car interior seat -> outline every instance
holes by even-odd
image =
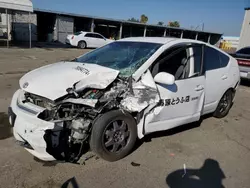
[[[185,78],[187,71],[187,65],[188,59],[187,58],[183,58],[181,62],[181,64],[177,70],[175,74],[175,80],[179,80],[180,79]]]

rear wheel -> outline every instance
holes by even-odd
[[[214,117],[218,118],[222,118],[226,116],[228,113],[232,105],[233,97],[233,92],[230,90],[228,90],[222,97],[217,107],[217,108],[214,113]]]
[[[87,46],[85,41],[81,41],[78,43],[78,47],[82,49],[85,49]]]
[[[104,159],[108,161],[116,161],[123,158],[130,153],[134,146],[136,141],[137,135],[137,130],[136,123],[134,119],[130,114],[126,113],[117,110],[113,111],[107,113],[103,115],[94,122],[92,131],[91,135],[90,144],[91,149],[99,156]]]

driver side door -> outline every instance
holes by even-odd
[[[162,56],[153,64],[151,72],[153,77],[158,73],[163,72],[169,73],[175,76],[175,82],[171,85],[167,85],[163,83],[156,83],[161,100],[158,106],[153,110],[154,115],[150,122],[145,126],[146,133],[165,130],[178,126],[199,120],[204,103],[205,95],[205,77],[203,71],[203,47],[199,45],[193,45],[195,46],[190,45],[184,45],[172,48]],[[158,68],[154,69],[156,65]]]

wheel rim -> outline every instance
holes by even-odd
[[[220,102],[219,108],[219,112],[222,113],[226,112],[230,104],[230,98],[229,93],[225,93]]]
[[[82,42],[80,46],[82,47],[80,48],[85,48],[85,43]]]
[[[104,146],[105,149],[109,152],[114,153],[118,153],[122,151],[127,146],[130,139],[130,131],[128,125],[122,120],[118,120],[111,122],[106,128],[104,132],[103,142]]]

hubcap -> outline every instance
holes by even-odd
[[[226,93],[223,97],[220,102],[220,110],[219,108],[220,113],[222,113],[226,111],[229,105],[230,101],[228,100],[230,100],[228,94]]]
[[[125,148],[128,143],[130,136],[130,132],[128,128],[128,126],[124,121],[120,120],[117,120],[109,124],[105,130],[104,135],[104,145],[106,150],[110,152],[116,153],[121,151]]]

